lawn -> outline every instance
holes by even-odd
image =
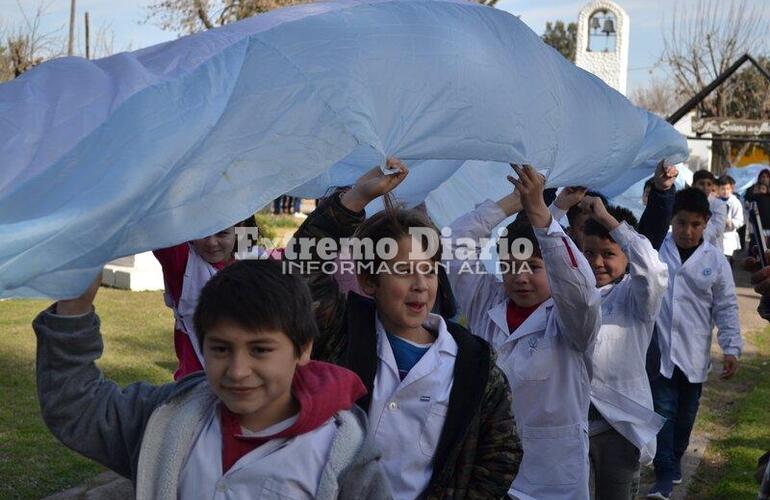
[[[30,324],[37,313],[49,305],[49,301],[27,300],[0,301],[0,454],[0,498],[39,498],[79,484],[102,471],[98,465],[68,450],[51,435],[40,418],[34,376],[36,341]],[[100,363],[107,376],[123,384],[138,380],[147,380],[155,383],[170,382],[176,362],[172,342],[173,317],[171,311],[164,306],[162,292],[130,292],[101,287],[96,300],[96,308],[102,319],[102,326],[105,339],[105,354]]]
[[[749,332],[744,335],[757,349],[757,356],[742,359],[742,365],[734,380],[727,384],[721,381],[711,381],[706,386],[696,426],[708,435],[710,439],[704,458],[688,491],[687,499],[717,499],[732,500],[756,498],[757,486],[753,476],[755,471],[757,458],[770,448],[770,348],[770,326],[761,332]]]

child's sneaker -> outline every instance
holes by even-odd
[[[672,482],[675,486],[682,483],[682,481],[681,462],[677,461],[674,466],[674,469],[672,478]]]
[[[646,496],[646,498],[650,499],[669,500],[673,489],[672,482],[664,480],[658,480]]]

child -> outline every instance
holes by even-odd
[[[667,419],[657,438],[657,452],[654,460],[656,483],[647,497],[665,499],[671,497],[672,485],[681,482],[681,459],[688,445],[690,433],[697,413],[702,386],[710,368],[710,349],[713,324],[717,326],[719,344],[724,354],[723,379],[732,377],[737,368],[742,345],[735,287],[730,266],[716,247],[704,240],[704,234],[710,215],[709,203],[705,194],[693,187],[677,192],[673,212],[672,231],[666,238],[660,253],[661,259],[668,265],[669,283],[656,324],[660,354],[660,374],[651,380],[655,411]]]
[[[154,255],[161,265],[164,277],[165,291],[164,297],[166,305],[173,310],[175,317],[174,344],[178,365],[173,378],[177,380],[189,374],[203,369],[203,357],[193,325],[193,316],[201,289],[209,279],[226,266],[233,262],[236,242],[235,227],[256,227],[254,218],[250,217],[238,224],[207,237],[153,251]]]
[[[309,289],[299,278],[284,275],[278,262],[247,260],[231,265],[215,276],[203,287],[194,318],[206,364],[206,371],[160,387],[138,382],[123,389],[105,378],[94,362],[103,352],[99,321],[92,306],[98,283],[78,299],[61,301],[40,314],[32,324],[38,337],[37,372],[38,392],[44,421],[64,445],[135,481],[137,499],[213,498],[219,492],[230,498],[390,498],[375,448],[366,438],[365,415],[352,404],[366,392],[358,376],[343,368],[309,360],[313,342],[318,333],[313,319]]]
[[[372,200],[391,191],[409,172],[398,160],[389,159],[387,165],[398,173],[384,176],[378,166],[360,178],[350,190],[332,196],[307,218],[287,247],[285,257],[293,263],[333,263],[334,255],[321,256],[321,246],[352,236],[377,248],[392,242],[398,251],[388,259],[374,251],[371,255],[353,255],[355,263],[361,266],[357,278],[362,291],[372,297],[372,301],[352,292],[342,295],[332,275],[314,271],[310,277],[321,335],[313,356],[344,365],[360,375],[370,394],[357,402],[368,414],[371,434],[383,454],[382,463],[396,499],[483,498],[503,498],[518,467],[521,455],[511,412],[511,394],[503,373],[497,369],[489,346],[460,327],[431,312],[437,295],[438,279],[435,271],[441,251],[430,253],[409,236],[411,228],[420,228],[438,238],[438,232],[422,212],[391,208],[364,221],[364,207]],[[302,243],[315,240],[317,253],[304,260],[298,257]]]
[[[518,220],[508,226],[507,237],[499,242],[500,266],[505,267],[502,284],[491,274],[463,272],[463,259],[452,260],[449,275],[460,309],[468,318],[471,331],[489,342],[496,349],[498,366],[504,371],[511,385],[514,413],[524,452],[521,468],[509,491],[510,497],[522,499],[588,499],[588,430],[587,417],[590,399],[590,382],[586,359],[590,356],[592,343],[601,324],[601,303],[594,276],[586,260],[550,213],[543,199],[543,179],[532,167],[514,168],[519,177],[514,192],[497,202],[487,201],[452,224],[452,239],[478,243],[505,219],[524,208],[528,220]],[[576,204],[584,194],[584,189],[568,188],[560,193],[554,204],[564,210]]]
[[[565,212],[569,225],[566,231],[579,250],[583,248],[583,228],[590,215],[581,209],[579,205],[573,205]],[[557,222],[561,221],[565,213],[563,210],[554,210],[552,214]],[[597,192],[590,191],[585,194],[591,196],[598,197],[606,203],[604,196]]]
[[[650,463],[655,455],[656,435],[664,420],[654,412],[651,391],[645,367],[646,354],[660,306],[668,284],[668,271],[649,241],[632,229],[636,222],[630,211],[616,207],[606,208],[599,198],[584,197],[581,207],[592,216],[584,226],[584,254],[594,273],[602,298],[602,326],[598,333],[592,356],[591,405],[589,412],[590,436],[590,459],[596,499],[632,499],[639,475],[639,462]]]
[[[697,170],[693,176],[693,188],[698,189],[706,195],[710,206],[709,210],[711,215],[709,219],[708,224],[703,236],[705,240],[723,252],[723,236],[725,232],[729,208],[727,204],[716,196],[716,180],[713,174],[706,170]]]
[[[701,190],[706,196],[710,196],[716,194],[716,187],[717,185],[715,176],[709,171],[701,169],[697,171],[693,174],[693,183],[692,187]]]
[[[740,248],[740,237],[737,231],[744,225],[744,217],[742,204],[738,198],[733,195],[735,180],[727,174],[719,178],[717,182],[719,198],[726,203],[728,208],[726,217],[725,230],[723,237],[723,253],[732,264],[733,253]]]

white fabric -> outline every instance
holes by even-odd
[[[717,339],[724,354],[740,356],[743,344],[741,336],[735,285],[730,265],[720,250],[704,240],[683,265],[671,232],[663,242],[660,253],[661,259],[668,265],[669,285],[656,322],[661,358],[660,373],[668,378],[672,378],[674,366],[678,366],[692,384],[705,382],[710,368],[710,351],[713,324],[718,328]]]
[[[728,207],[726,222],[727,224],[723,238],[723,251],[725,255],[732,256],[734,252],[740,249],[740,236],[737,230],[744,226],[744,210],[741,201],[735,195],[731,195],[726,202]]]
[[[736,181],[734,193],[742,196],[748,189],[750,187],[757,183],[758,177],[762,170],[770,170],[770,165],[764,164],[753,164],[741,167],[730,167],[725,173],[733,178]]]
[[[665,419],[654,412],[652,395],[645,367],[647,349],[650,343],[662,300],[668,285],[668,270],[648,240],[637,233],[624,222],[610,233],[612,237],[621,247],[629,262],[629,273],[618,284],[610,284],[600,288],[602,299],[602,325],[597,335],[592,358],[591,401],[607,422],[640,450],[642,463],[649,464],[655,456],[657,433],[664,424]]]
[[[584,184],[620,190],[648,173],[661,158],[685,158],[686,140],[662,119],[637,107],[600,80],[561,57],[514,15],[472,2],[457,0],[335,0],[281,9],[156,46],[93,61],[73,57],[51,60],[0,86],[0,156],[4,159],[0,181],[0,297],[41,295],[64,298],[80,295],[107,260],[210,235],[236,222],[281,195],[307,183],[353,155],[370,151],[381,165],[387,155],[409,160],[472,160],[530,163],[547,172],[552,185]],[[414,192],[412,200],[422,199],[451,173],[453,166],[428,179],[406,182],[399,190]],[[371,163],[348,169],[342,180],[349,184]]]
[[[288,439],[273,439],[251,451],[239,459],[226,473],[222,475],[222,433],[216,405],[194,444],[181,473],[178,499],[274,499],[287,498],[312,500],[315,496],[323,469],[327,461],[337,428],[333,417],[313,431]]]
[[[552,295],[515,331],[509,335],[506,314],[507,299],[502,285],[493,275],[461,272],[462,260],[451,260],[448,275],[460,309],[467,318],[470,330],[491,344],[497,353],[497,364],[506,375],[511,386],[514,414],[524,453],[520,469],[509,492],[514,498],[588,499],[588,428],[587,417],[590,398],[590,385],[588,369],[593,342],[601,324],[601,298],[592,272],[586,260],[556,222],[552,221],[548,228],[535,230],[545,263]],[[505,218],[505,214],[495,202],[487,201],[452,224],[453,238],[468,238],[475,241],[489,236],[491,230]]]
[[[429,314],[424,326],[438,335],[435,341],[402,382],[390,343],[380,320],[376,318],[378,364],[368,416],[369,422],[369,434],[374,436],[375,442],[382,453],[381,464],[391,486],[393,498],[397,500],[410,500],[420,497],[429,484],[433,471],[433,459],[445,421],[454,379],[454,365],[457,354],[457,344],[447,329],[445,321],[439,315]]]

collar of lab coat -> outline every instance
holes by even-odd
[[[440,315],[429,313],[423,325],[423,327],[436,334],[436,338],[428,352],[424,353],[427,355],[433,350],[438,354],[448,354],[452,356],[457,356],[457,345],[453,338],[449,332],[445,321]],[[378,314],[375,315],[375,327],[378,339],[378,356],[386,362],[392,361],[395,367],[395,358],[393,357],[391,349],[384,349],[384,343],[388,342],[386,336],[386,332]],[[385,355],[386,351],[390,352],[390,356]]]
[[[712,248],[716,249],[706,241],[702,241],[693,253],[683,264],[681,261],[681,257],[675,241],[673,239],[673,235],[670,231],[666,237],[663,245],[665,250],[673,261],[678,264],[680,268],[684,267],[693,262],[697,262],[703,254],[709,254]]]
[[[506,341],[514,341],[524,336],[541,331],[546,329],[548,314],[554,303],[551,297],[544,302],[512,333],[508,336],[508,331],[507,314],[506,314],[508,299],[507,299],[488,311],[489,318],[505,333],[507,337]]]

